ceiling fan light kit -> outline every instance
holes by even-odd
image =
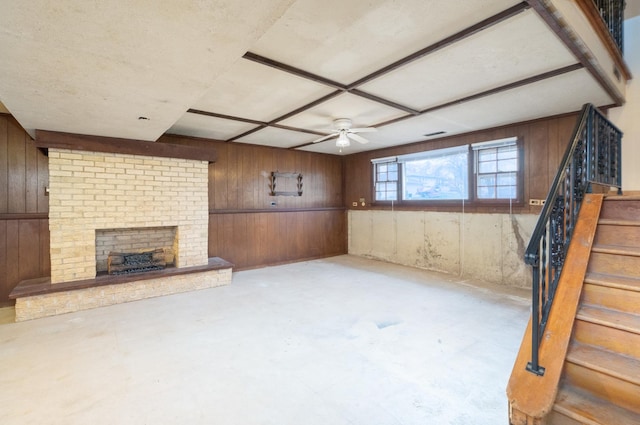
[[[350,140],[353,140],[364,145],[370,141],[355,133],[378,131],[375,127],[352,128],[352,121],[347,118],[334,119],[332,133],[315,140],[311,143],[320,143],[331,139],[336,138],[336,146],[342,150],[342,148],[350,146]]]

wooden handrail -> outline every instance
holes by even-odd
[[[584,198],[561,276],[560,281],[541,342],[539,355],[541,363],[545,364],[545,374],[541,376],[527,372],[526,367],[531,351],[531,336],[532,328],[530,319],[507,388],[510,421],[512,425],[525,425],[534,424],[549,413],[554,403],[579,301],[604,195],[600,194],[587,194]]]

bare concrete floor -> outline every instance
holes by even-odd
[[[350,256],[340,257],[234,273],[232,285],[195,292],[162,297],[27,322],[0,325],[0,423],[5,424],[211,424],[338,425],[453,424],[492,425],[508,423],[505,389],[529,314],[526,291],[463,282],[453,277]],[[0,320],[10,314],[3,309]]]

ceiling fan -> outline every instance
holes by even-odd
[[[373,127],[355,128],[351,128],[352,124],[351,120],[346,118],[334,119],[332,133],[315,140],[311,143],[319,143],[336,137],[336,146],[340,148],[340,152],[344,146],[345,147],[350,146],[350,139],[362,144],[370,143],[368,142],[370,141],[355,133],[374,132],[378,130]]]

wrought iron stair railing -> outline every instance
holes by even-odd
[[[623,31],[624,11],[626,4],[626,0],[593,0],[610,33],[612,38],[620,50],[620,52],[623,52]]]
[[[532,347],[531,360],[527,366],[527,370],[538,375],[544,375],[544,367],[539,364],[539,348],[569,246],[584,194],[590,192],[592,183],[621,189],[621,142],[622,134],[593,104],[585,104],[583,108],[562,161],[553,182],[525,253],[525,262],[532,267]]]

